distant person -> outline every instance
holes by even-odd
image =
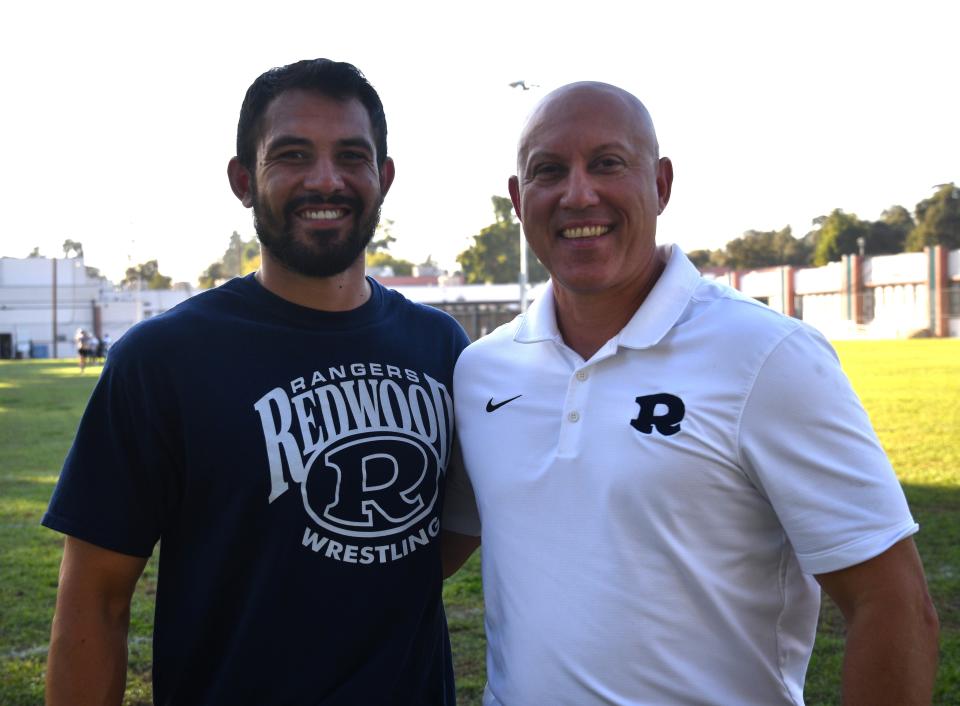
[[[103,361],[105,361],[110,346],[112,341],[110,334],[105,332],[101,337],[98,349],[97,357]]]
[[[83,372],[91,356],[90,343],[90,336],[87,331],[82,328],[78,328],[74,337],[75,345],[78,357],[78,363],[80,371]]]
[[[99,338],[94,333],[89,333],[87,340],[87,355],[88,363],[95,364],[99,358],[100,342]]]
[[[394,175],[382,102],[362,74],[351,65],[317,58],[270,70],[253,82],[242,105],[237,133],[237,154],[227,166],[232,191],[253,213],[263,259],[257,273],[230,281],[134,327],[113,345],[42,523],[67,534],[48,661],[48,704],[121,703],[131,594],[148,558],[161,542],[154,636],[153,697],[157,704],[441,705],[455,702],[448,634],[441,601],[439,517],[453,438],[452,374],[455,361],[467,341],[462,328],[447,314],[409,301],[364,276],[364,254]]]
[[[912,536],[917,530],[896,477],[832,349],[817,331],[702,277],[677,246],[655,244],[656,222],[672,195],[673,166],[659,151],[652,120],[639,100],[619,87],[578,82],[549,93],[523,129],[509,191],[528,243],[551,274],[551,283],[525,314],[467,348],[456,366],[455,389],[458,434],[479,510],[488,647],[486,705],[670,704],[732,706],[800,705],[814,639],[822,586],[842,610],[847,630],[843,678],[843,704],[896,705],[929,704],[936,670],[938,623]],[[448,523],[461,550],[469,548],[476,525]],[[468,485],[456,485],[458,502],[469,507]]]

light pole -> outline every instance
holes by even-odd
[[[527,249],[522,227],[521,225],[520,230],[520,262],[519,285],[520,291],[519,298],[521,315],[526,312],[527,304],[528,267],[527,260]]]
[[[519,283],[519,297],[520,313],[525,314],[527,307],[528,262],[526,243],[521,225],[519,232],[520,262]],[[510,88],[519,88],[523,91],[527,91],[533,88],[539,88],[539,84],[527,84],[525,80],[520,80],[509,83]]]

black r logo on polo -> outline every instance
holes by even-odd
[[[493,398],[490,398],[486,406],[486,412],[491,413],[502,407],[507,404],[519,398],[522,394],[500,402],[494,403]]]
[[[671,436],[680,431],[680,423],[683,419],[685,414],[685,405],[679,397],[665,393],[659,393],[637,397],[636,401],[639,406],[639,412],[637,417],[630,421],[630,425],[642,433],[651,434],[655,428],[660,435]]]

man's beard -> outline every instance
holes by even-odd
[[[324,208],[341,205],[349,207],[356,218],[362,218],[364,203],[359,199],[334,195],[329,197],[306,196],[291,200],[284,208],[282,219],[274,217],[255,191],[253,209],[255,230],[262,245],[273,257],[289,270],[311,277],[329,277],[342,273],[352,265],[362,254],[374,235],[380,216],[380,203],[366,218],[354,221],[354,225],[343,241],[336,241],[338,230],[321,228],[309,229],[306,234],[307,241],[297,239],[293,232],[294,213],[296,209],[309,205]]]

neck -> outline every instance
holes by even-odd
[[[604,344],[620,332],[644,302],[665,268],[665,258],[658,249],[647,270],[636,279],[641,284],[626,291],[575,292],[565,288],[554,281],[555,312],[558,328],[565,343],[585,360],[589,360]]]
[[[362,256],[344,271],[329,277],[312,277],[292,271],[271,257],[264,247],[261,251],[261,265],[255,276],[260,284],[270,292],[292,303],[309,308],[325,311],[347,311],[358,308],[370,298],[371,290],[365,276],[364,260]]]

